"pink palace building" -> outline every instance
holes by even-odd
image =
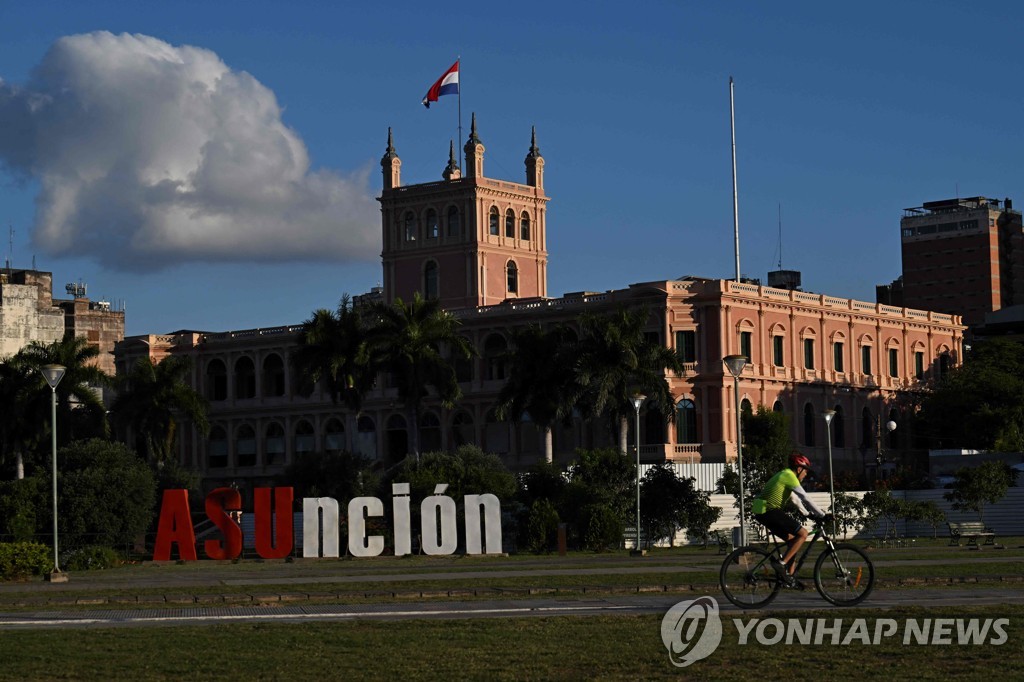
[[[912,434],[900,427],[891,433],[881,425],[891,420],[899,425],[914,396],[961,358],[964,328],[958,316],[719,279],[691,278],[645,282],[603,293],[578,292],[550,298],[547,288],[547,218],[543,160],[534,135],[525,158],[525,181],[497,180],[484,175],[484,148],[474,118],[461,169],[452,150],[438,182],[402,185],[400,160],[390,134],[382,163],[381,211],[383,287],[365,296],[409,300],[415,292],[438,300],[461,320],[464,332],[480,356],[458,368],[465,398],[452,410],[430,405],[420,421],[422,450],[450,449],[467,442],[499,455],[511,469],[523,469],[545,456],[539,432],[528,420],[518,425],[496,420],[492,407],[506,377],[501,357],[511,328],[529,323],[570,322],[580,313],[636,304],[651,310],[649,335],[684,354],[684,374],[668,377],[676,404],[673,424],[641,408],[640,451],[643,462],[722,462],[736,458],[735,386],[738,382],[740,410],[763,406],[788,414],[794,442],[811,457],[823,462],[830,433],[835,468],[856,475],[873,474],[878,455],[908,449]],[[380,380],[358,415],[333,402],[321,387],[305,388],[291,366],[300,324],[236,331],[206,332],[192,331],[128,337],[116,349],[117,372],[125,372],[137,358],[187,354],[193,361],[192,384],[210,400],[211,433],[204,438],[188,425],[180,437],[180,463],[198,469],[206,489],[232,483],[249,486],[269,483],[299,453],[349,449],[385,463],[400,460],[406,453],[409,425],[393,390]],[[604,427],[577,418],[570,426],[557,426],[554,435],[555,462],[570,461],[576,448],[615,445]],[[750,359],[736,382],[727,369],[723,357],[736,354]],[[828,428],[822,414],[835,411]]]

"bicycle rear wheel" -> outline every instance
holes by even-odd
[[[720,586],[727,599],[738,607],[747,609],[763,607],[773,600],[779,591],[781,585],[769,560],[770,556],[765,550],[751,546],[744,546],[736,549],[728,555],[720,570]]]
[[[850,606],[858,604],[866,598],[872,590],[875,579],[873,565],[863,550],[853,544],[839,544],[823,552],[817,559],[814,569],[814,580],[816,588],[824,599],[837,606]]]

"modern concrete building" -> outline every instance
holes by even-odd
[[[984,197],[973,197],[927,202],[920,207],[905,209],[901,222],[902,272],[902,302],[906,306],[962,316],[964,323],[970,327],[983,324],[987,313],[1024,302],[1024,236],[1020,211],[1013,210],[1011,199],[1001,201]]]
[[[737,456],[734,381],[722,362],[725,356],[738,353],[750,359],[739,380],[741,410],[763,406],[790,414],[794,440],[815,459],[827,457],[825,409],[837,412],[830,426],[835,466],[859,474],[875,464],[880,418],[898,420],[906,399],[962,356],[963,329],[958,316],[876,304],[811,293],[708,278],[650,281],[603,293],[583,292],[547,297],[546,201],[543,191],[543,161],[534,133],[525,161],[525,183],[487,178],[484,174],[483,146],[475,121],[465,150],[466,175],[456,166],[453,150],[439,182],[401,185],[400,161],[390,133],[382,163],[383,189],[381,197],[384,279],[383,301],[420,294],[437,299],[461,321],[463,332],[480,356],[457,370],[465,398],[452,410],[430,403],[420,423],[422,449],[448,449],[469,441],[497,454],[512,468],[524,468],[544,457],[540,433],[529,421],[516,425],[496,420],[492,406],[507,377],[502,359],[511,329],[530,323],[574,323],[581,312],[605,312],[622,305],[641,305],[649,311],[649,336],[682,353],[686,367],[681,376],[667,376],[675,402],[675,421],[669,425],[660,413],[641,409],[640,452],[644,462],[683,461],[723,462]],[[183,332],[127,338],[117,348],[117,371],[126,371],[135,358],[183,354],[193,358],[193,385],[210,400],[212,431],[207,439],[187,430],[181,440],[181,461],[202,471],[205,486],[270,482],[297,453],[348,449],[388,463],[405,456],[409,423],[395,391],[379,380],[358,416],[333,403],[319,385],[310,391],[291,368],[299,329],[297,325],[229,332]],[[570,426],[558,425],[553,436],[556,461],[569,461],[577,448],[615,445],[604,427],[576,417]]]

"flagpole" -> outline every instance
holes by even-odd
[[[458,134],[460,142],[459,147],[461,151],[462,148],[462,135],[461,112],[461,101],[462,79],[461,55],[456,58],[459,65],[459,80],[458,103]]]
[[[732,75],[729,79],[731,132],[732,168],[733,206],[734,230],[735,270],[735,282],[740,282],[741,275],[740,264],[739,236],[738,217],[738,204],[737,181],[736,158],[735,124],[734,107],[734,85]]]

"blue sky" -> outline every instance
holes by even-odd
[[[547,165],[549,293],[620,288],[635,282],[682,276],[734,276],[728,78],[735,77],[742,272],[762,279],[779,264],[779,204],[782,212],[782,266],[802,271],[805,290],[873,301],[875,287],[900,275],[899,220],[903,208],[954,196],[1012,197],[1020,202],[1024,145],[1021,133],[1024,5],[1013,3],[900,2],[882,4],[644,2],[629,7],[609,2],[455,6],[400,2],[353,8],[354,3],[242,2],[110,3],[0,3],[0,251],[8,257],[8,224],[15,229],[13,266],[53,271],[58,296],[66,282],[87,282],[90,298],[126,302],[128,335],[184,329],[225,330],[299,323],[315,309],[379,284],[379,161],[392,126],[405,184],[438,180],[457,129],[457,99],[448,96],[426,111],[419,99],[457,56],[462,56],[462,125],[476,112],[488,176],[520,181],[533,124]],[[213,71],[231,85],[194,112],[183,107],[188,77],[209,77]],[[210,141],[220,160],[189,176],[188,143]],[[174,68],[150,76],[138,54],[171,54]],[[187,176],[189,210],[176,200]]]

